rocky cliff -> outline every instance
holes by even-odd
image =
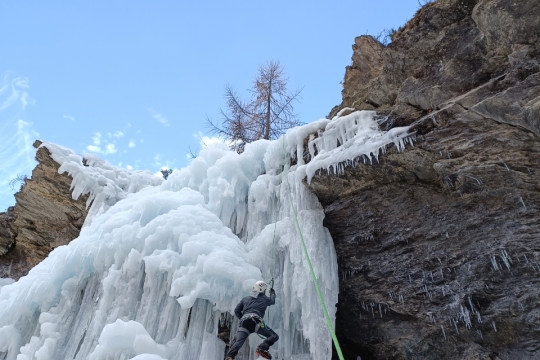
[[[315,177],[310,185],[325,207],[325,222],[335,242],[341,279],[336,328],[347,359],[488,359],[540,359],[540,2],[536,0],[440,0],[424,6],[395,36],[392,43],[386,47],[367,36],[357,38],[353,47],[352,65],[346,68],[342,104],[332,110],[331,116],[344,107],[377,110],[384,128],[409,125],[416,136],[415,146],[400,153],[392,149],[379,158],[379,163],[348,168],[341,176],[325,174]]]
[[[66,174],[58,174],[59,165],[51,158],[50,153],[45,147],[39,147],[42,142],[36,141],[33,146],[37,148],[36,159],[39,163],[33,171],[31,179],[27,179],[21,190],[15,195],[16,205],[4,213],[0,213],[0,277],[8,277],[17,279],[27,274],[30,269],[45,258],[55,247],[66,244],[77,237],[86,217],[86,196],[73,201],[70,189],[72,178]]]
[[[379,158],[379,163],[346,168],[344,175],[323,174],[315,176],[309,186],[325,207],[325,223],[334,238],[341,278],[336,328],[346,359],[540,359],[540,14],[540,2],[536,0],[439,0],[425,6],[394,36],[391,45],[384,46],[368,35],[354,39],[352,65],[346,68],[342,103],[331,111],[331,117],[345,107],[375,110],[381,115],[381,126],[386,129],[409,125],[416,136],[415,146],[399,153],[393,148]],[[71,177],[58,174],[58,166],[45,148],[39,148],[36,157],[40,163],[17,197],[17,205],[0,215],[0,277],[19,278],[57,246],[67,243],[77,236],[86,216],[85,198],[73,201],[70,192]]]

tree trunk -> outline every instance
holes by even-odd
[[[270,140],[271,118],[271,105],[272,85],[272,77],[269,81],[267,100],[267,101],[266,122],[264,139]]]

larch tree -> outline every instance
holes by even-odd
[[[258,68],[258,73],[253,83],[253,88],[249,90],[252,98],[248,101],[244,101],[230,85],[225,86],[226,110],[221,109],[222,121],[220,125],[207,118],[207,122],[210,132],[225,139],[230,145],[232,149],[240,153],[244,150],[245,144],[261,139],[276,139],[288,129],[303,124],[298,119],[294,111],[293,103],[299,100],[301,89],[289,94],[287,90],[287,84],[288,78],[284,76],[283,69],[279,62],[271,62]]]

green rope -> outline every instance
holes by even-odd
[[[281,192],[281,186],[283,182],[283,176],[287,176],[287,192],[291,208],[293,213],[298,234],[301,240],[302,247],[308,263],[310,271],[325,317],[327,325],[340,360],[344,360],[344,358],[338,341],[322,294],[307,248],[299,222],[297,212],[294,206],[288,177],[285,173],[285,137],[283,134],[282,149],[282,171],[281,173],[282,179],[279,186],[278,194],[282,193]],[[275,223],[272,244],[273,242],[272,257],[272,265],[270,270],[272,281],[274,278],[275,254],[275,243],[277,224],[278,215],[280,204],[280,196],[278,195],[278,202],[276,208]],[[268,317],[270,316],[270,312],[268,310]]]
[[[331,320],[322,294],[319,285],[316,275],[313,268],[312,264],[305,242],[301,228],[299,223],[296,209],[293,204],[293,201],[289,182],[289,178],[287,175],[287,187],[289,200],[292,211],[294,215],[297,231],[301,240],[303,250],[307,260],[312,278],[318,294],[319,300],[323,309],[328,328],[331,335],[332,339],[340,360],[344,360],[340,345],[335,334],[335,331]]]

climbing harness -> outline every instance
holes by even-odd
[[[259,334],[258,333],[259,329],[264,329],[267,327],[263,319],[256,314],[252,313],[247,313],[249,314],[244,314],[240,320],[240,324],[241,324],[246,320],[250,319],[251,320],[255,323],[255,328],[254,333],[255,333],[262,339],[267,339]],[[247,333],[248,335],[252,333],[244,327],[239,327],[238,330]]]

